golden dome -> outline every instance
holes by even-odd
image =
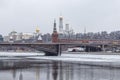
[[[40,30],[37,26],[36,31],[37,34],[38,32],[39,34]]]

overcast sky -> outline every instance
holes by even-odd
[[[7,33],[8,33],[14,30],[18,32],[34,32],[37,26],[40,28],[41,33],[51,33],[53,29],[53,22],[55,17],[57,21],[57,28],[58,26],[58,20],[61,13],[64,18],[64,24],[67,23],[69,23],[71,28],[73,28],[75,32],[84,32],[84,28],[86,27],[86,31],[89,32],[90,32],[109,31],[107,32],[113,31],[120,30],[120,0],[0,0],[0,34],[7,35]]]

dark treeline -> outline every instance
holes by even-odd
[[[106,31],[101,31],[103,32],[92,33],[94,32],[82,33],[77,33],[76,36],[77,39],[103,39],[116,40],[120,40],[120,31],[114,31],[109,33]]]

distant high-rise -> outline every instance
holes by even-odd
[[[61,15],[59,18],[59,33],[63,33],[63,17]]]

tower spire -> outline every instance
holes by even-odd
[[[86,34],[86,27],[84,27],[84,34]]]
[[[53,43],[58,42],[58,35],[56,27],[56,20],[54,18],[54,23],[52,36],[52,42],[55,42]]]
[[[86,40],[86,27],[84,27],[84,37]]]
[[[56,25],[56,19],[54,19],[54,24],[53,33],[56,33],[57,32]]]

